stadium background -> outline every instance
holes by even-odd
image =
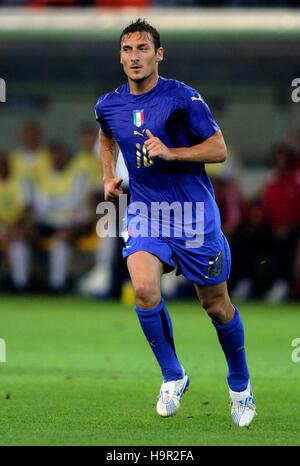
[[[292,101],[292,81],[300,75],[300,15],[297,1],[138,1],[33,1],[3,0],[0,4],[0,77],[6,81],[6,103],[0,103],[0,159],[9,163],[14,191],[0,190],[1,218],[0,309],[2,328],[0,335],[7,343],[7,362],[2,364],[1,401],[7,430],[0,444],[299,444],[296,421],[289,417],[299,393],[299,367],[291,359],[291,342],[298,336],[299,318],[297,299],[300,295],[299,198],[300,104]],[[272,404],[262,406],[263,419],[250,436],[233,433],[225,415],[220,424],[225,429],[220,436],[216,430],[216,412],[224,401],[216,388],[224,371],[222,355],[215,347],[214,335],[198,312],[191,286],[168,275],[163,280],[164,295],[172,300],[176,332],[185,357],[190,360],[203,399],[198,403],[202,418],[195,417],[195,425],[179,416],[175,421],[183,436],[172,437],[171,425],[162,427],[150,414],[143,423],[140,419],[143,402],[134,406],[121,393],[129,389],[132,378],[139,377],[142,366],[148,371],[141,383],[151,405],[159,378],[130,309],[134,298],[121,257],[121,240],[99,240],[95,233],[97,203],[102,199],[102,185],[96,145],[97,126],[93,110],[98,96],[116,87],[125,80],[118,59],[118,36],[123,27],[139,16],[146,18],[159,29],[167,55],[159,70],[161,75],[181,80],[198,89],[210,106],[230,148],[227,165],[209,167],[221,209],[223,226],[232,244],[235,267],[230,285],[235,298],[243,302],[244,318],[249,327],[250,360],[253,366],[261,403],[275,382],[277,400],[284,400],[284,407],[277,412],[269,439],[262,436]],[[75,197],[79,206],[82,201],[90,214],[78,223],[78,206],[66,226],[51,222],[38,201],[48,195],[53,196],[47,180],[56,174],[53,168],[42,166],[43,175],[29,175],[16,167],[25,127],[29,138],[38,138],[37,126],[41,131],[41,145],[54,160],[67,159],[61,175],[66,180],[61,198],[55,193],[58,212],[66,197],[73,197],[70,180],[77,194],[85,174],[85,198]],[[275,188],[265,191],[275,172],[274,159],[286,165]],[[20,208],[16,194],[25,179],[26,202]],[[124,406],[113,413],[109,404],[117,401]],[[90,147],[83,155],[81,135]],[[27,245],[26,251],[15,247],[19,240]],[[17,273],[25,269],[28,262],[28,279]],[[1,161],[1,184],[7,170]],[[16,217],[7,215],[12,204],[16,210]],[[105,401],[99,413],[99,392]],[[127,408],[132,414],[132,423],[128,425]],[[200,368],[192,357],[194,353],[201,362]],[[205,392],[218,401],[206,400]],[[142,350],[139,360],[131,356]],[[286,391],[293,394],[287,404]],[[82,430],[74,427],[80,419]],[[191,404],[188,413],[194,416]],[[66,267],[66,276],[60,274]]]

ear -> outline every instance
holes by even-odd
[[[159,47],[156,53],[157,58],[157,62],[161,62],[163,60],[164,54],[164,50],[161,46],[160,49]]]

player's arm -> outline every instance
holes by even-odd
[[[112,135],[106,133],[102,130],[99,131],[100,153],[100,157],[102,164],[103,170],[103,174],[104,192],[105,200],[111,201],[116,200],[123,191],[120,186],[123,180],[115,176],[115,171],[118,155],[118,146],[116,141]]]
[[[147,131],[148,140],[145,143],[150,158],[158,157],[170,161],[194,162],[209,163],[216,163],[225,162],[227,155],[227,148],[221,131],[219,130],[202,142],[196,145],[190,147],[172,148],[168,148],[160,139],[156,137],[148,130]]]
[[[174,156],[173,160],[180,161],[193,162],[212,163],[216,163],[225,162],[227,155],[227,148],[222,134],[220,130],[213,135],[201,143],[187,148],[186,147],[180,148],[171,149],[171,152]]]

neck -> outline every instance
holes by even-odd
[[[130,78],[128,81],[129,83],[130,93],[133,94],[137,95],[142,94],[148,92],[154,87],[156,86],[159,78],[158,73],[153,73],[142,81],[138,82],[132,81]]]

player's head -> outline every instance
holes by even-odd
[[[123,30],[120,37],[120,60],[125,73],[129,79],[135,82],[142,82],[153,74],[158,72],[158,64],[163,58],[163,49],[160,42],[160,36],[157,30],[153,27],[145,20],[139,18],[138,20],[132,23]]]

